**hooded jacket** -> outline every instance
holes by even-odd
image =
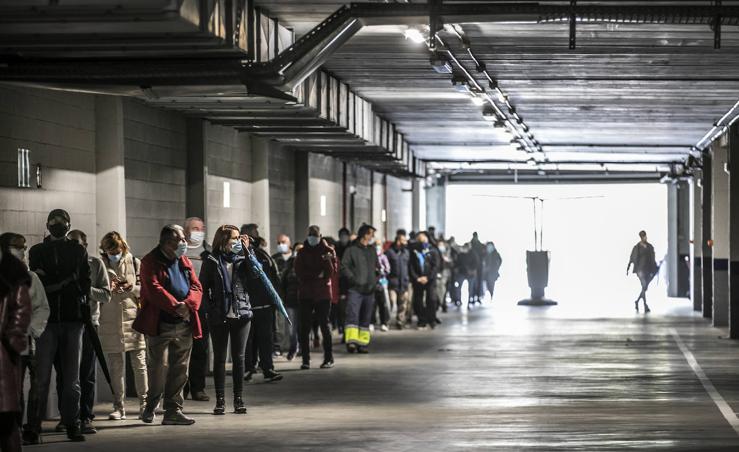
[[[233,309],[240,319],[251,319],[253,315],[246,283],[248,275],[247,270],[250,262],[242,256],[236,257],[233,263],[231,281],[231,298],[227,297],[223,268],[219,260],[220,255],[210,253],[203,262],[200,275],[200,279],[203,289],[203,306],[208,315],[209,324],[214,325],[225,322],[228,315]]]
[[[370,294],[374,293],[376,286],[377,253],[374,245],[362,245],[359,240],[355,240],[352,245],[347,248],[341,261],[341,275],[346,278],[349,290],[353,290],[363,294]]]
[[[303,248],[298,253],[295,262],[295,271],[299,281],[298,295],[301,301],[309,301],[332,300],[332,281],[338,270],[339,265],[335,250],[323,239],[315,246],[310,246],[306,240]]]

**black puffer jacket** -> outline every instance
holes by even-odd
[[[48,322],[52,323],[65,322],[75,322],[85,320],[82,309],[90,290],[91,284],[90,267],[86,250],[77,242],[65,238],[57,240],[53,240],[47,237],[43,242],[35,245],[29,251],[29,269],[37,273],[44,286],[49,304],[50,312]]]
[[[402,293],[408,290],[408,286],[410,281],[409,274],[409,265],[410,255],[407,247],[398,247],[394,243],[385,253],[386,256],[390,264],[391,270],[388,277],[390,289]]]
[[[233,276],[231,280],[231,290],[232,294],[231,301],[227,300],[223,270],[218,255],[208,254],[203,262],[200,275],[200,281],[203,287],[203,298],[201,306],[206,311],[209,324],[216,324],[225,322],[228,314],[233,308],[231,303],[236,303],[236,311],[240,319],[250,319],[253,315],[249,295],[247,289],[247,269],[249,264],[242,255],[238,257],[233,261]]]

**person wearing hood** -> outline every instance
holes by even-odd
[[[483,268],[484,277],[487,291],[493,299],[495,287],[496,282],[500,275],[499,273],[502,263],[502,258],[493,242],[487,242],[486,247],[486,253],[484,257]]]
[[[43,242],[35,245],[29,251],[29,268],[38,275],[44,286],[50,309],[50,314],[46,328],[38,340],[36,352],[37,362],[38,405],[34,411],[28,413],[27,441],[31,444],[40,444],[41,422],[45,416],[51,373],[56,355],[60,352],[62,376],[61,413],[62,423],[66,426],[67,436],[71,441],[85,441],[79,423],[81,393],[80,384],[80,367],[84,321],[82,306],[86,303],[91,287],[90,267],[87,253],[82,245],[68,238],[67,234],[71,228],[70,214],[59,208],[50,212],[47,218],[47,230],[51,233]]]
[[[436,324],[437,294],[436,285],[435,285],[439,260],[436,250],[431,245],[425,232],[419,232],[416,237],[417,243],[411,253],[409,265],[409,273],[411,282],[413,286],[413,306],[418,318],[418,329],[425,329],[429,327],[434,328]]]
[[[25,406],[23,396],[23,387],[26,371],[28,371],[30,383],[26,412],[35,412],[38,401],[37,396],[36,359],[35,354],[36,342],[46,327],[49,315],[49,307],[43,285],[37,274],[28,270],[26,252],[26,240],[23,235],[10,232],[0,234],[0,254],[7,254],[12,255],[22,262],[25,267],[31,282],[29,292],[31,303],[31,318],[27,338],[27,347],[21,354],[20,394],[21,398],[20,403],[21,413],[20,418],[22,419]],[[24,430],[23,437],[27,435]]]
[[[323,343],[324,357],[320,368],[330,368],[334,366],[330,320],[330,313],[332,302],[332,284],[335,276],[338,271],[338,260],[335,250],[322,238],[319,226],[313,225],[308,228],[308,233],[302,249],[298,252],[295,262],[295,272],[299,281],[298,295],[300,302],[300,317],[299,339],[302,356],[302,362],[301,369],[310,369],[310,344],[309,337],[314,317],[318,319]]]
[[[372,313],[374,309],[374,296],[377,280],[376,274],[377,264],[377,255],[373,240],[376,229],[368,224],[363,224],[358,231],[357,237],[346,250],[341,261],[341,272],[347,281],[348,289],[345,330],[344,330],[345,342],[349,353],[368,353],[368,347],[371,340],[370,326]]]
[[[146,354],[146,344],[144,335],[134,330],[132,325],[138,313],[141,290],[140,272],[141,262],[132,253],[123,237],[117,231],[110,231],[101,240],[100,249],[111,283],[112,295],[111,302],[101,306],[100,329],[100,336],[102,348],[105,353],[111,376],[111,383],[113,395],[113,411],[108,415],[109,420],[126,420],[125,401],[125,379],[126,369],[125,360],[127,353],[133,373],[135,388],[139,400],[138,413],[140,418],[146,405],[146,397],[148,389],[148,380]]]
[[[202,337],[201,319],[198,314],[202,299],[202,287],[189,259],[185,255],[188,247],[183,227],[174,224],[165,226],[160,233],[159,244],[141,260],[141,308],[132,327],[147,336],[149,383],[146,405],[141,418],[144,423],[152,423],[155,418],[155,409],[163,398],[164,417],[161,425],[190,425],[196,422],[183,413],[184,399],[183,395],[184,387],[188,380],[188,367],[194,339]]]
[[[188,381],[184,390],[185,399],[189,396],[196,401],[209,401],[210,399],[205,390],[208,367],[209,345],[209,332],[207,318],[206,306],[201,304],[199,315],[202,321],[202,337],[193,340],[193,344],[188,373]],[[187,241],[187,250],[185,254],[192,264],[195,274],[199,276],[204,261],[211,251],[211,247],[206,241],[206,229],[203,220],[197,216],[185,219],[184,226],[185,237]]]
[[[241,236],[237,227],[232,225],[223,225],[217,230],[213,239],[213,252],[208,256],[203,264],[200,276],[204,296],[203,301],[207,306],[208,318],[213,345],[214,361],[213,368],[216,397],[216,405],[213,412],[216,416],[225,414],[225,400],[226,358],[230,343],[233,389],[233,409],[235,414],[245,414],[247,410],[243,400],[243,390],[245,370],[245,350],[253,315],[248,288],[248,283],[251,261],[245,258],[244,252],[249,246],[248,236]]]

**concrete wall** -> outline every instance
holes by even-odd
[[[728,160],[728,142],[726,135],[715,142],[711,150],[713,159],[712,172],[712,190],[711,194],[712,206],[713,274],[713,322],[715,326],[727,326],[729,313],[728,300],[729,291],[728,270],[729,246],[729,200],[728,196],[729,184],[728,174],[724,170],[725,164]]]
[[[73,94],[46,90],[0,86],[0,182],[0,232],[12,231],[26,235],[29,246],[41,241],[46,233],[45,223],[48,212],[56,207],[66,209],[71,215],[73,228],[84,230],[88,235],[88,243],[95,244],[98,239],[95,228],[95,99],[93,95]],[[32,170],[31,184],[33,188],[17,189],[17,150],[20,146],[29,149],[31,167],[42,164],[43,188],[35,188],[35,174]]]
[[[396,230],[402,228],[410,231],[412,227],[412,195],[410,191],[411,185],[410,180],[402,179],[388,175],[386,184],[388,193],[387,210],[387,223],[388,239],[393,240]]]
[[[243,224],[250,222],[251,210],[251,141],[247,135],[239,133],[232,128],[213,125],[208,125],[206,134],[207,190],[206,217],[208,241],[211,243],[216,229],[223,224],[232,224],[239,227]],[[230,207],[224,207],[224,183],[228,183],[230,202]]]
[[[271,241],[269,245],[270,250],[274,251],[277,235],[281,233],[287,233],[291,238],[295,238],[295,168],[294,153],[273,142],[268,155],[269,161],[269,195],[270,217],[270,233]]]
[[[338,231],[342,226],[342,164],[339,160],[324,155],[310,154],[308,159],[309,169],[308,199],[309,209],[309,224],[315,224],[319,226],[325,236],[332,236],[338,239]],[[321,214],[320,206],[321,202],[321,197],[325,197],[325,216]]]
[[[347,215],[347,219],[348,227],[354,232],[364,223],[372,223],[372,200],[371,171],[365,168],[354,165],[349,165],[347,175],[347,185],[354,188],[354,207],[353,224],[352,219],[351,210]],[[351,198],[349,198],[347,208],[351,209]]]
[[[136,255],[143,255],[156,245],[162,226],[169,223],[182,223],[185,217],[186,191],[185,180],[186,162],[185,117],[179,114],[154,109],[134,100],[126,100],[123,105],[124,127],[126,210],[128,242]]]

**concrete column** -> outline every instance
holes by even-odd
[[[96,231],[88,231],[89,236],[88,241],[95,250],[103,235],[114,230],[126,237],[126,206],[125,183],[124,150],[123,115],[122,98],[111,96],[95,96],[95,126],[96,200]]]
[[[667,257],[668,297],[689,297],[690,291],[690,269],[689,262],[690,246],[689,239],[690,217],[689,207],[690,197],[688,182],[678,182],[668,187],[668,253]]]
[[[736,157],[739,150],[739,128],[735,124],[730,131],[730,142],[728,158],[729,162],[728,192],[729,200],[729,252],[730,256],[729,261],[729,305],[730,337],[733,339],[739,339],[739,158]]]
[[[195,118],[187,118],[187,132],[186,143],[187,155],[186,178],[186,217],[200,217],[207,225],[207,209],[206,205],[207,199],[207,144],[208,124],[206,120]]]
[[[438,233],[446,232],[445,224],[446,214],[446,186],[443,179],[438,179],[436,185],[426,188],[426,218],[427,226],[435,226]]]
[[[703,157],[702,184],[701,197],[702,225],[701,229],[702,233],[702,258],[701,262],[702,282],[702,312],[704,318],[711,318],[713,314],[713,268],[712,249],[710,245],[712,230],[711,186],[712,184],[712,159],[710,153],[706,152]]]
[[[693,303],[693,307],[695,311],[701,311],[702,305],[702,274],[701,270],[702,250],[702,221],[701,198],[701,189],[699,185],[701,182],[701,174],[696,174],[690,183],[690,205],[691,227],[690,235],[691,249],[691,296]]]
[[[270,213],[269,190],[269,140],[261,137],[252,137],[252,217],[248,222],[254,223],[258,224],[261,236],[266,240],[268,244],[272,243],[270,236]]]
[[[293,241],[298,242],[306,233],[307,229],[310,224],[310,174],[309,153],[305,152],[296,152],[294,157],[295,165],[295,232],[296,236]],[[333,235],[335,231],[321,231],[326,235]]]
[[[422,185],[423,181],[417,178],[413,178],[411,181],[412,187],[412,204],[411,202],[412,210],[412,229],[415,231],[419,231],[421,227],[421,192],[423,189]]]
[[[728,303],[728,284],[729,232],[728,176],[725,170],[728,154],[728,137],[725,135],[715,142],[712,148],[713,157],[712,174],[712,210],[713,270],[713,326],[728,326],[728,316],[729,312]]]

